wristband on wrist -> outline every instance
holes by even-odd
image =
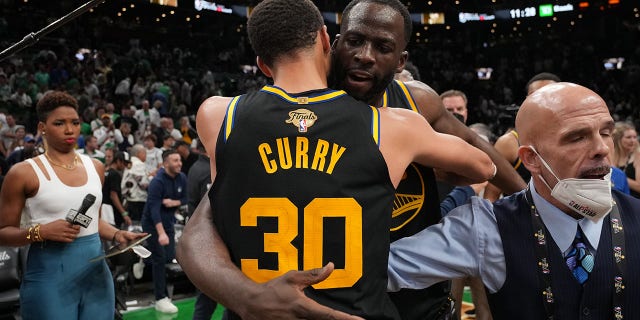
[[[130,216],[128,215],[130,214],[126,211],[125,211],[120,214],[124,217]]]
[[[492,180],[497,174],[497,167],[494,162],[493,164],[492,162],[493,168],[493,173],[490,179],[488,180]]]

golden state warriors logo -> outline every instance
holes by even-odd
[[[420,211],[424,203],[426,190],[423,178],[415,164],[411,164],[406,170],[404,175],[396,190],[395,198],[393,206],[392,219],[390,231],[395,231],[401,228],[415,218]]]
[[[299,132],[307,132],[309,127],[313,126],[316,120],[317,120],[317,116],[312,111],[305,109],[298,109],[293,111],[289,112],[289,117],[291,117],[284,122],[286,123],[290,123],[297,127]]]

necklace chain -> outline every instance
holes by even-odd
[[[50,163],[56,166],[69,170],[73,170],[77,167],[78,159],[77,155],[75,155],[73,160],[73,164],[66,164],[58,163],[52,160],[48,154],[47,152],[43,153]]]

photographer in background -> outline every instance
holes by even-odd
[[[103,125],[97,129],[93,131],[93,135],[97,138],[98,145],[100,150],[103,151],[108,148],[112,147],[117,146],[122,143],[124,139],[120,130],[115,128],[110,115],[107,113],[105,113],[100,116]]]
[[[174,225],[176,221],[175,214],[180,207],[187,204],[187,179],[185,174],[181,172],[182,162],[179,154],[174,149],[163,152],[163,165],[149,185],[147,199],[142,218],[142,226],[144,231],[150,233],[149,248],[152,253],[152,277],[154,285],[154,292],[156,301],[155,310],[164,313],[178,313],[177,307],[173,304],[168,296],[166,281],[165,263],[173,261],[175,254],[175,230]]]
[[[98,139],[94,136],[87,136],[85,142],[84,148],[77,149],[77,152],[81,154],[85,154],[92,158],[96,159],[104,163],[106,162],[106,156],[105,152],[99,150],[99,146]]]
[[[122,194],[126,202],[126,208],[129,213],[132,220],[136,221],[140,221],[147,197],[147,189],[149,185],[149,178],[150,174],[145,163],[147,153],[146,152],[145,147],[140,144],[136,144],[130,149],[131,161],[131,166],[124,171],[121,186],[122,190]]]
[[[114,155],[114,159],[108,167],[105,176],[103,187],[103,201],[102,210],[103,218],[109,211],[113,219],[113,224],[119,228],[124,224],[128,226],[132,225],[132,221],[122,203],[123,202],[121,189],[122,173],[131,163],[131,156],[126,152],[117,151]]]

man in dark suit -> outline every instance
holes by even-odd
[[[604,100],[593,91],[575,84],[561,82],[547,85],[527,97],[516,115],[516,127],[521,139],[518,155],[533,177],[527,189],[495,202],[474,198],[471,203],[452,210],[442,223],[428,228],[413,236],[392,243],[389,260],[389,286],[390,290],[425,287],[441,279],[465,276],[481,276],[488,293],[493,319],[640,319],[640,276],[634,271],[640,263],[640,200],[611,190],[609,150],[613,147],[612,135],[614,123]]]

